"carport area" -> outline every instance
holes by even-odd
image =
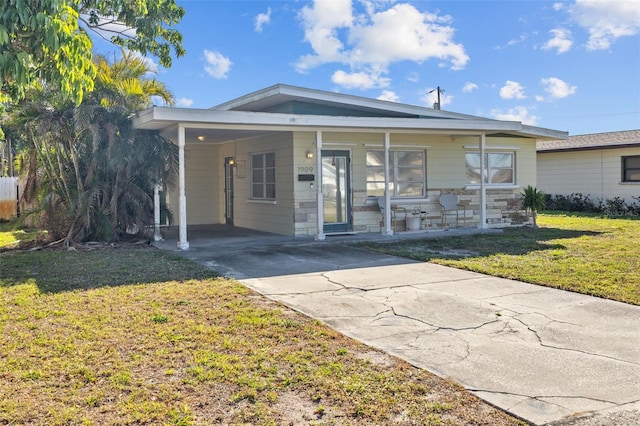
[[[384,236],[379,233],[368,233],[327,236],[326,240],[318,241],[311,237],[300,237],[286,236],[227,225],[208,225],[188,226],[190,248],[180,255],[201,263],[227,277],[239,279],[267,277],[345,269],[354,269],[375,266],[412,263],[411,260],[380,254],[347,246],[353,243],[365,241],[377,241],[386,242],[406,239],[431,238],[448,235],[469,235],[481,232],[501,232],[497,230],[480,230],[476,228],[463,228],[432,232],[399,233],[393,236]],[[154,242],[154,246],[167,250],[176,250],[179,230],[176,226],[163,229],[164,241]]]
[[[481,398],[533,424],[594,425],[635,425],[640,423],[640,307],[496,277],[374,253],[346,244],[364,239],[389,238],[373,234],[333,237],[318,241],[257,232],[219,225],[191,232],[191,248],[186,251],[176,250],[176,239],[169,239],[155,244],[201,263],[227,276],[236,278],[255,291],[307,315],[320,320],[341,333],[406,360],[416,366],[457,382]],[[398,235],[392,238],[411,238],[473,232],[477,230],[446,230],[440,233]]]

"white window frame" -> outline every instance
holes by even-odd
[[[415,198],[422,198],[426,196],[427,190],[427,169],[426,161],[427,157],[426,150],[422,149],[394,149],[389,150],[390,160],[389,166],[390,170],[389,182],[390,194],[392,198],[408,199]],[[422,166],[422,194],[418,195],[398,195],[398,183],[407,183],[410,181],[398,181],[399,171],[400,168],[405,167],[398,164],[399,153],[406,153],[409,152],[422,154],[423,163]],[[365,162],[365,166],[367,170],[365,186],[368,188],[369,183],[384,183],[384,180],[368,180],[368,169],[374,167],[381,167],[379,166],[371,166]],[[384,153],[384,151],[379,149],[369,149],[365,152],[379,152]],[[367,198],[376,198],[381,195],[372,195],[367,193]]]
[[[489,187],[512,187],[517,185],[516,172],[516,151],[497,150],[495,151],[489,151],[485,152],[486,159],[485,160],[485,170],[481,171],[480,175],[484,180],[484,184]],[[489,176],[493,176],[492,170],[502,170],[507,169],[511,170],[512,178],[512,182],[489,182]],[[494,154],[506,155],[505,154],[511,155],[511,168],[501,167],[493,167],[491,159]],[[467,151],[465,154],[465,177],[467,186],[479,186],[481,182],[469,182],[467,172],[469,168],[466,161],[467,155],[477,155],[479,158],[480,152],[478,151]]]
[[[250,190],[251,200],[258,200],[275,201],[277,192],[276,185],[276,163],[275,152],[272,151],[268,152],[250,153],[251,169]],[[262,157],[262,165],[259,167],[255,166],[254,157]],[[267,156],[273,155],[273,166],[267,166]],[[268,181],[268,170],[273,170],[273,181]],[[271,185],[273,185],[273,197],[268,196],[269,191],[266,189]],[[254,180],[257,173],[261,175],[261,182],[255,182]],[[256,194],[255,190],[257,185],[261,185],[261,194]]]

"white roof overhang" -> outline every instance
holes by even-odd
[[[478,118],[474,116],[419,106],[387,101],[340,93],[312,89],[281,84],[273,86],[251,93],[211,108],[213,110],[258,111],[265,111],[270,108],[289,101],[299,101],[328,106],[346,107],[355,111],[386,113],[393,115],[398,114],[410,116],[425,116],[435,118]]]
[[[519,122],[493,120],[477,118],[469,119],[373,117],[363,117],[291,114],[203,109],[153,107],[146,110],[138,112],[134,118],[134,127],[139,129],[168,130],[180,125],[186,129],[197,130],[204,135],[209,142],[221,142],[240,139],[271,132],[288,131],[331,131],[354,132],[363,131],[375,133],[394,132],[403,132],[460,135],[481,134],[506,134],[537,139],[564,139],[569,135],[565,132],[523,125]]]

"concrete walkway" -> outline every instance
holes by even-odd
[[[458,382],[481,398],[533,424],[600,425],[640,425],[640,307],[445,267],[382,255],[346,246],[339,240],[318,243],[265,235],[247,241],[227,240],[192,242],[192,249],[182,254],[241,281],[254,290],[323,322],[344,334],[406,360],[412,364]]]

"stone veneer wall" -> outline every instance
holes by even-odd
[[[480,220],[480,190],[440,188],[429,190],[427,199],[420,202],[413,201],[405,203],[399,202],[393,202],[397,217],[397,231],[406,231],[406,223],[404,219],[404,212],[399,211],[398,207],[405,207],[407,216],[411,216],[415,209],[422,218],[422,229],[440,229],[448,227],[443,220],[441,207],[438,201],[441,194],[448,193],[453,193],[459,196],[461,207],[459,222],[460,227],[478,227]],[[487,223],[489,228],[496,228],[527,225],[531,223],[530,215],[521,209],[520,192],[516,189],[487,189]],[[361,194],[354,194],[354,206],[352,210],[355,232],[380,232],[383,226],[382,217],[377,204],[366,203],[366,194],[363,190]],[[449,226],[455,226],[454,219],[450,216],[447,221]]]
[[[462,206],[459,221],[460,227],[478,227],[480,219],[480,189],[453,189],[442,188],[429,190],[427,200],[411,200],[405,203],[394,200],[393,206],[397,213],[397,221],[396,228],[398,232],[406,231],[406,222],[404,218],[404,212],[398,212],[398,207],[406,208],[407,216],[411,216],[415,209],[422,218],[422,229],[442,229],[447,227],[443,220],[438,200],[441,194],[452,193],[458,195]],[[519,189],[487,189],[487,223],[489,228],[498,228],[531,224],[531,215],[521,209],[521,198]],[[354,190],[352,211],[354,232],[364,233],[369,232],[381,232],[383,224],[382,216],[377,204],[367,199],[365,190]],[[313,201],[296,202],[294,217],[296,236],[315,235],[317,216],[317,203]],[[455,220],[450,216],[447,223],[451,227],[455,227]]]

